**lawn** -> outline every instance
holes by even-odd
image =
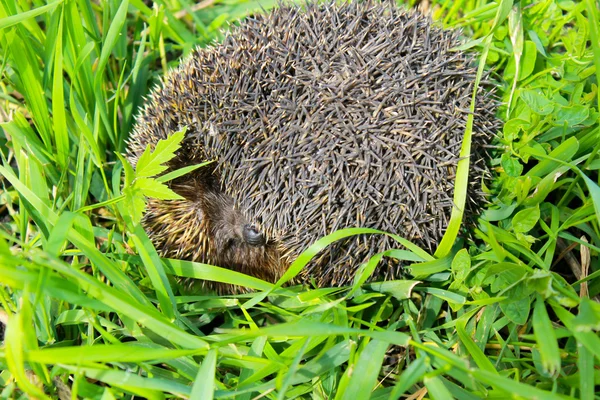
[[[0,326],[5,331],[0,353],[0,398],[107,399],[118,398],[359,399],[600,398],[600,202],[599,149],[600,13],[597,1],[545,0],[538,1],[432,0],[419,4],[443,27],[462,29],[463,49],[472,52],[481,70],[490,70],[500,104],[498,115],[502,122],[490,154],[489,204],[473,225],[456,215],[438,251],[404,264],[410,279],[370,285],[357,278],[355,286],[317,289],[304,286],[279,286],[211,265],[161,258],[139,223],[147,195],[170,196],[141,185],[143,177],[155,187],[166,179],[139,167],[133,169],[122,155],[135,118],[151,88],[192,49],[220,41],[237,21],[252,12],[267,12],[277,1],[206,0],[196,4],[189,0],[142,1],[38,0],[0,0],[0,177]],[[189,291],[179,277],[234,283],[254,289],[251,294],[222,296]],[[297,272],[326,244],[361,230],[342,230],[306,246],[306,250],[292,265]],[[164,142],[165,154],[149,153],[144,164],[156,166],[165,161],[183,135],[179,134]],[[456,182],[455,201],[466,189],[465,183]]]

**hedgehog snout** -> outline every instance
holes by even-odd
[[[243,236],[244,240],[248,245],[255,246],[263,246],[266,242],[265,237],[255,226],[250,224],[245,224],[243,230]]]

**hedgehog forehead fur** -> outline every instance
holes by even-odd
[[[208,242],[198,251],[210,253],[211,233],[201,225],[212,218],[204,193],[219,193],[226,197],[213,203],[239,212],[245,223],[256,225],[267,237],[272,251],[263,250],[276,279],[286,268],[288,259],[322,236],[345,227],[370,227],[399,234],[433,251],[445,230],[450,216],[456,164],[468,118],[476,74],[471,54],[451,50],[460,44],[457,31],[442,30],[421,14],[404,11],[393,5],[367,1],[363,3],[284,5],[268,14],[247,19],[218,45],[197,50],[165,78],[161,87],[153,92],[130,141],[129,158],[134,162],[147,145],[152,145],[185,125],[188,129],[184,144],[173,164],[173,168],[209,159],[217,160],[212,168],[176,181],[174,191],[183,186],[193,188],[185,199],[196,201],[203,217],[188,224],[197,224],[196,240]],[[304,272],[322,284],[344,284],[350,282],[358,265],[369,255],[392,245],[385,237],[362,237],[334,245]],[[483,148],[498,127],[493,92],[480,88],[477,94],[469,199],[472,209],[484,201],[479,185],[486,172]],[[185,259],[184,248],[194,246],[193,238],[166,246],[156,234],[152,239],[161,243],[163,252],[171,255],[176,248]],[[383,265],[377,274],[385,278],[398,277],[400,266]],[[171,235],[186,222],[173,218],[163,232]],[[144,224],[149,231],[156,231],[158,222],[149,217]],[[155,204],[165,216],[170,205]],[[157,212],[151,204],[149,215]]]

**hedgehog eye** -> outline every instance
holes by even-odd
[[[225,247],[226,249],[231,248],[237,245],[238,240],[235,238],[228,238],[225,243]]]
[[[265,244],[265,238],[263,234],[253,225],[248,224],[244,226],[243,233],[244,241],[248,244],[252,246],[261,246]]]

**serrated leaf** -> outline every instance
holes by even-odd
[[[138,178],[151,177],[159,174],[165,171],[168,167],[164,164],[175,157],[175,152],[181,147],[181,143],[185,135],[185,129],[182,130],[171,135],[166,139],[160,140],[156,145],[152,152],[148,146],[136,164],[136,174]]]
[[[129,188],[132,184],[135,177],[134,171],[131,165],[125,157],[118,153],[116,153],[117,156],[121,162],[123,166],[123,168],[125,175],[125,179],[124,186]]]
[[[207,161],[202,163],[181,168],[175,170],[161,176],[156,179],[158,182],[163,183],[170,181],[187,174],[192,172],[195,170],[205,166],[212,163],[214,161]]]
[[[176,193],[166,185],[159,182],[155,179],[149,178],[139,178],[134,182],[134,187],[140,190],[145,196],[162,200],[180,200],[184,198]]]
[[[137,224],[141,221],[146,204],[139,190],[130,187],[124,189],[123,193],[125,196],[125,204],[127,208],[127,213],[132,219],[133,224]]]

